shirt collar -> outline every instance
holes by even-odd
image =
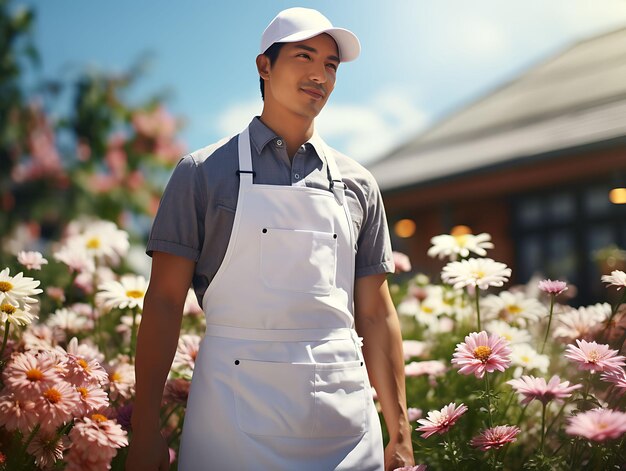
[[[278,137],[274,132],[261,121],[259,116],[255,116],[250,123],[249,128],[250,139],[256,150],[259,156],[267,144]],[[318,157],[322,161],[324,154],[324,143],[316,129],[315,129],[312,136],[306,143],[310,143],[314,149]]]

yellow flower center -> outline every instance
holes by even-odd
[[[89,249],[96,249],[100,248],[101,244],[99,238],[95,237],[91,237],[93,238],[88,239],[86,243],[86,247]]]
[[[83,399],[87,397],[88,396],[88,392],[87,388],[83,387],[78,387],[77,390],[81,395]]]
[[[500,334],[503,336],[503,337],[509,341],[513,340],[512,339],[512,335],[509,333]]]
[[[523,311],[522,310],[519,306],[514,304],[515,305],[511,305],[507,306],[507,310],[512,314],[518,314]]]
[[[478,359],[482,362],[485,363],[489,358],[492,352],[491,348],[487,346],[478,346],[478,347],[474,349],[474,357]]]
[[[88,364],[85,359],[80,358],[77,362],[83,369],[87,370],[88,368]]]
[[[116,371],[109,375],[109,380],[114,383],[119,382],[121,379],[121,375]]]
[[[43,374],[40,369],[34,368],[29,370],[26,373],[26,378],[30,381],[38,381],[42,379],[43,378]]]
[[[13,285],[7,281],[0,281],[0,291],[3,292],[7,292],[13,289]]]
[[[61,399],[61,394],[57,389],[51,388],[43,393],[43,395],[49,402],[54,404],[58,403]]]
[[[465,247],[466,244],[468,239],[467,234],[462,234],[460,235],[455,235],[453,236],[456,242],[459,247]]]
[[[132,298],[141,298],[144,296],[144,292],[139,290],[127,290],[126,292],[126,296]]]
[[[105,422],[108,420],[107,417],[101,414],[99,414],[95,413],[97,414],[92,414],[91,419],[96,422]]]
[[[527,364],[528,363],[530,362],[530,358],[527,356],[522,356],[521,359],[522,362]]]
[[[599,354],[596,350],[593,350],[588,353],[589,362],[590,361],[595,363],[600,359],[600,355]]]
[[[477,279],[480,279],[485,277],[485,273],[483,271],[477,270],[479,271],[475,271],[471,274]]]
[[[433,308],[429,307],[422,307],[422,311],[427,314],[432,314],[434,312]]]
[[[15,312],[17,308],[14,306],[8,303],[5,303],[0,306],[0,311],[1,311],[10,315],[14,313]]]

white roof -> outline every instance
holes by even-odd
[[[368,166],[383,190],[412,186],[432,180],[521,159],[626,136],[626,28],[579,42],[562,53],[535,67],[476,102],[448,117],[380,160]]]

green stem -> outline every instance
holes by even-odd
[[[566,405],[566,401],[565,403],[564,401],[558,412],[554,417],[547,427],[545,433],[547,435],[556,422],[563,412],[564,409]]]
[[[541,432],[540,453],[543,454],[545,438],[546,430],[545,426],[546,410],[546,403],[542,403],[542,417]]]
[[[485,386],[488,404],[489,425],[491,429],[493,426],[492,414],[491,407],[491,399],[490,390],[489,377],[488,379],[489,374],[485,372]]]
[[[480,291],[478,287],[476,287],[476,292],[475,301],[476,305],[477,321],[478,330],[479,332],[482,330],[481,327],[480,310],[479,301],[479,295]]]
[[[37,424],[33,429],[24,443],[21,450],[20,459],[26,461],[26,457],[28,456],[27,451],[28,446],[35,436],[38,431],[40,427],[40,424]],[[31,469],[29,464],[27,463],[24,468],[25,469]]]
[[[451,455],[455,471],[457,468],[458,470],[458,462],[455,454],[452,439],[448,440],[448,439],[447,435],[444,439],[445,443],[446,443]]]
[[[2,346],[0,350],[0,361],[1,363],[2,359],[5,349],[7,343],[10,325],[10,324],[9,320],[5,320],[5,330],[3,338]]]
[[[551,294],[550,308],[549,315],[549,319],[547,328],[540,354],[543,354],[548,337],[551,325],[553,314],[554,302],[555,298],[555,294]]]
[[[501,415],[499,419],[499,420],[503,420],[505,418],[509,408],[516,394],[513,390],[511,392],[507,401],[506,405],[502,411]]]

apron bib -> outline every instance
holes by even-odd
[[[329,191],[305,187],[254,184],[249,134],[248,128],[239,135],[239,194],[233,227],[224,260],[204,295],[203,304],[207,326],[196,360],[182,434],[179,469],[183,471],[211,470],[278,471],[371,470],[383,470],[383,449],[381,431],[361,350],[361,340],[354,331],[353,299],[355,236],[345,198],[345,188],[332,155],[324,148],[329,176]]]

